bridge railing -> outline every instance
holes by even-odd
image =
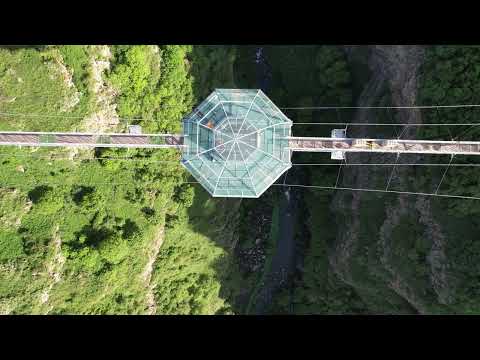
[[[183,136],[170,134],[130,134],[108,133],[101,134],[89,133],[65,133],[43,132],[0,132],[0,145],[23,146],[56,146],[79,147],[122,147],[145,148],[183,148]]]

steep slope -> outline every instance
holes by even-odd
[[[405,195],[369,194],[354,192],[350,194],[338,193],[335,198],[333,211],[342,215],[339,232],[330,259],[334,271],[347,283],[353,286],[375,312],[413,312],[426,313],[444,311],[441,304],[445,304],[449,301],[447,278],[445,273],[446,259],[443,247],[445,239],[430,210],[429,199]],[[422,63],[424,50],[417,46],[373,46],[370,50],[369,64],[372,76],[358,100],[358,106],[374,105],[389,98],[392,106],[407,106],[416,104],[419,69]],[[387,168],[351,167],[343,171],[342,183],[359,188],[385,188],[390,172],[394,170],[390,189],[408,188],[413,183],[407,179],[413,175],[410,168],[400,166]],[[398,110],[390,120],[401,123],[418,123],[422,121],[419,110]],[[382,155],[351,155],[348,162],[395,162],[395,156]],[[360,109],[355,115],[353,122],[378,122],[378,112]],[[415,136],[416,128],[399,129],[397,133],[384,134],[388,136],[401,135],[406,138]],[[369,130],[365,127],[350,130],[353,136],[365,136]],[[421,161],[419,156],[411,157],[409,161]]]

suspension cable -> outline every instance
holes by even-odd
[[[93,115],[96,113],[91,113],[80,116],[70,115],[48,114],[30,114],[20,113],[0,112],[0,116],[11,117],[39,118],[51,118],[76,119],[81,120]],[[158,122],[162,119],[132,117],[132,118],[119,117],[115,117],[115,118],[111,120],[118,120],[127,124],[131,122],[137,121],[150,122]],[[116,125],[118,124],[111,123],[107,125]],[[77,125],[80,126],[81,124]]]
[[[293,125],[322,125],[327,126],[329,125],[342,126],[346,125],[351,126],[407,126],[470,126],[472,127],[480,125],[480,121],[479,123],[364,123],[330,122],[293,122]]]
[[[330,110],[353,109],[429,109],[452,108],[473,108],[480,107],[480,104],[460,104],[458,105],[429,105],[407,106],[332,106],[294,107],[279,107],[279,109],[284,110]]]
[[[394,172],[396,168],[398,161],[400,157],[400,153],[398,153],[396,159],[395,164],[392,169],[388,182],[385,189],[387,191],[390,185],[391,181],[393,177]]]
[[[79,180],[74,182],[70,184],[65,182],[50,182],[52,181],[44,182],[36,182],[14,183],[4,183],[0,181],[0,188],[8,187],[31,186],[39,186],[44,185],[61,186],[76,185],[81,186],[85,185],[86,186],[120,186],[127,185],[136,186],[135,182],[116,183],[114,182],[95,182],[97,181],[89,182]],[[177,184],[177,185],[190,184],[201,184],[196,181],[185,181]]]
[[[462,104],[460,105],[447,105],[413,106],[331,106],[309,107],[279,107],[279,109],[284,110],[337,110],[337,115],[339,110],[346,109],[430,109],[453,108],[475,108],[480,107],[480,104]],[[9,112],[0,112],[0,116],[9,116],[34,117],[54,118],[77,119],[83,119],[94,114],[95,113],[90,113],[82,115],[71,115],[49,114],[41,114]],[[135,117],[128,118],[124,117],[117,117],[118,120],[126,122],[133,121],[151,121],[156,122],[160,119]],[[159,106],[160,109],[169,109],[177,107],[177,105],[172,105],[164,104]],[[396,124],[367,124],[359,123],[363,125],[398,125]],[[296,124],[301,125],[312,124],[323,124],[321,123],[300,123],[293,123]],[[324,123],[324,125],[332,124],[343,125],[348,123]],[[192,107],[192,111],[195,111],[199,104]],[[437,124],[440,125],[450,125],[454,126],[454,124]],[[358,125],[354,123],[350,123],[352,125]],[[418,125],[416,124],[407,124],[410,125]],[[463,124],[455,124],[459,126]]]
[[[108,160],[131,161],[143,162],[160,163],[165,163],[180,164],[180,161],[168,160],[160,160],[152,159],[148,157],[115,157],[111,156],[95,157],[74,157],[72,158],[68,157],[46,156],[39,156],[32,154],[19,154],[11,153],[13,154],[4,153],[0,153],[0,158],[17,157],[30,158],[42,160],[65,161],[69,160],[72,161],[85,161]]]
[[[393,190],[373,189],[362,188],[340,187],[326,186],[291,184],[272,184],[272,186],[292,187],[325,190],[335,190],[352,191],[369,192],[390,193],[404,195],[412,195],[429,196],[443,198],[467,199],[480,200],[480,197],[456,195],[429,193],[420,192],[400,191]],[[136,185],[131,182],[126,183],[98,182],[79,182],[71,185],[102,186],[108,186],[112,187],[126,185]],[[36,182],[24,184],[15,184],[1,183],[0,181],[0,187],[17,187],[20,185],[27,185],[31,186],[34,185],[38,186],[41,185],[64,186],[68,184],[64,183],[56,183],[50,182],[42,183]],[[177,184],[180,185],[187,184],[194,185],[201,184],[197,181],[186,181]]]
[[[341,162],[339,168],[336,180],[335,187],[336,189],[340,178],[340,175],[342,168],[343,163],[346,162],[344,157],[344,159]]]
[[[454,154],[452,154],[449,162],[448,165],[444,171],[444,172],[440,181],[436,189],[435,194],[437,194],[444,179],[451,165],[451,163],[454,157]]]
[[[344,187],[322,186],[312,185],[282,184],[274,184],[271,186],[281,186],[294,187],[314,189],[331,190],[359,191],[364,192],[372,192],[389,193],[411,195],[416,195],[438,197],[447,198],[470,199],[476,200],[480,200],[480,197],[455,195],[441,194],[418,192],[401,191],[378,189],[356,188]]]
[[[155,163],[176,164],[180,164],[180,160],[177,161],[173,160],[157,160],[147,157],[128,157],[130,156],[122,157],[107,156],[97,157],[75,157],[71,158],[69,157],[47,156],[38,156],[35,154],[30,154],[0,153],[0,158],[18,157],[52,161],[86,161],[109,160],[127,161],[140,162]],[[346,161],[339,163],[292,163],[291,166],[420,166],[443,167],[448,166],[450,163],[347,163]],[[458,163],[449,165],[452,167],[480,167],[480,164],[464,163]]]
[[[343,163],[343,166],[430,166],[434,167],[436,166],[440,167],[444,167],[449,165],[449,163]],[[342,166],[342,163],[292,163],[292,166]],[[451,167],[480,167],[480,164],[470,164],[463,163],[459,164],[450,164]]]

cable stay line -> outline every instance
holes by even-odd
[[[421,105],[399,106],[305,106],[293,106],[279,107],[277,108],[283,110],[294,109],[323,109],[330,110],[353,109],[431,109],[454,108],[473,108],[480,107],[480,104],[454,104],[452,105]],[[43,92],[38,94],[10,95],[4,95],[4,96],[13,98],[18,99],[39,98],[44,99],[57,99],[59,96]],[[182,106],[182,104],[162,104],[157,107],[162,108],[177,108]],[[194,107],[196,107],[197,103]]]
[[[8,131],[0,132],[2,146],[50,146],[133,147],[137,148],[154,147],[174,147],[183,149],[181,160],[164,160],[148,157],[152,153],[122,153],[128,156],[82,156],[76,157],[62,153],[18,154],[5,152],[0,154],[0,158],[30,157],[50,161],[58,160],[73,161],[100,161],[104,160],[183,165],[198,181],[182,181],[190,178],[183,171],[173,172],[172,176],[141,184],[132,181],[126,182],[134,174],[130,172],[116,184],[114,175],[110,178],[97,173],[92,179],[81,173],[68,178],[49,176],[46,180],[51,186],[56,182],[59,186],[88,185],[113,186],[114,196],[117,196],[116,186],[145,187],[160,188],[164,179],[168,178],[180,181],[173,186],[188,184],[201,184],[213,197],[259,197],[270,185],[311,189],[357,191],[432,196],[450,198],[480,200],[480,196],[449,195],[438,193],[450,167],[480,167],[480,163],[453,163],[454,154],[480,155],[480,142],[456,140],[480,125],[480,121],[467,123],[375,123],[341,122],[347,120],[341,113],[341,109],[386,109],[391,116],[384,121],[393,121],[392,113],[394,109],[435,109],[439,115],[439,109],[468,108],[478,108],[480,104],[405,106],[344,106],[276,107],[273,103],[255,104],[267,120],[266,125],[260,120],[251,119],[246,111],[239,129],[233,129],[230,117],[237,112],[228,113],[222,103],[237,104],[238,110],[246,108],[244,98],[238,97],[242,90],[215,94],[218,100],[215,106],[211,96],[205,100],[211,107],[201,107],[204,102],[190,110],[190,104],[171,104],[183,110],[178,112],[178,126],[183,121],[182,135],[158,134],[141,134],[139,127],[129,128],[129,134],[113,134],[32,132]],[[390,190],[398,166],[444,166],[443,175],[432,193]],[[395,139],[348,138],[346,132],[339,135],[333,130],[331,137],[296,137],[291,135],[292,125],[305,125],[342,126],[345,131],[351,126],[369,126],[388,127],[384,133],[394,133]],[[382,189],[355,188],[342,186],[348,174],[344,166],[388,166],[392,167],[386,183],[382,180]],[[290,184],[286,181],[294,182],[289,169],[293,166],[339,166],[334,186]],[[267,111],[269,107],[282,115],[282,110],[336,110],[336,122],[292,122],[289,118],[277,120]],[[83,119],[96,115],[92,113],[83,115],[73,112],[69,114],[48,113],[44,114],[4,112],[0,108],[0,118],[5,124],[17,122],[28,124],[35,121],[29,118],[46,118],[39,123],[50,123],[49,118],[63,119],[64,123],[76,123],[67,119]],[[172,119],[173,111],[161,111],[169,108],[168,103],[157,107],[157,111],[148,117],[114,117],[108,125],[117,125],[123,129],[124,125],[146,122],[164,122],[166,117]],[[407,131],[420,127],[436,127],[447,127],[447,134],[442,136],[452,141],[403,140]],[[342,159],[341,163],[291,163],[293,151],[302,152],[330,152],[332,159]],[[243,144],[249,152],[263,153],[264,157],[252,163],[253,171],[257,170],[268,178],[260,190],[255,189],[247,160],[243,152]],[[399,163],[400,153],[451,155],[448,164],[420,162],[417,157],[409,161],[415,163]],[[383,153],[384,157],[375,159],[375,163],[347,163],[346,153]],[[43,181],[30,176],[28,170],[26,174],[4,177],[6,181],[22,179],[26,181],[9,186],[21,187],[36,186]],[[231,133],[237,136],[227,141],[214,135],[222,132],[219,123],[227,119]],[[244,180],[237,173],[237,162],[241,160],[249,176],[251,186],[245,186],[237,180]],[[213,156],[216,150],[225,145],[230,146],[230,152],[226,159]],[[280,154],[288,150],[289,158],[285,161],[276,157],[274,150],[280,147]],[[266,173],[270,159],[280,160],[281,165]],[[224,176],[224,171],[229,163],[235,166],[235,175]],[[261,130],[271,138],[271,151],[266,146],[270,138],[260,141]],[[259,89],[250,104],[251,109],[258,94],[269,100]],[[17,160],[2,161],[10,167],[16,165]],[[201,138],[200,126],[207,129],[201,131],[209,136],[207,140]],[[208,116],[213,118],[215,123],[208,118],[209,127],[201,122]],[[217,114],[215,110],[220,103],[223,112]],[[71,124],[69,128],[81,128],[81,124]],[[394,163],[388,154],[397,155]],[[443,129],[435,129],[434,133],[444,133]],[[226,185],[219,186],[221,180],[227,180]],[[264,130],[273,127],[272,135]],[[235,160],[229,154],[235,149]],[[248,124],[246,131],[242,131],[244,123]],[[168,141],[161,136],[172,136]],[[9,185],[2,184],[0,175],[0,187]],[[224,191],[216,191],[220,186]],[[450,125],[456,129],[449,130]],[[252,94],[250,89],[246,95]],[[460,133],[453,137],[452,133]]]
[[[465,199],[480,200],[480,197],[472,196],[442,194],[419,192],[403,191],[378,189],[358,188],[344,187],[324,186],[312,185],[288,184],[276,183],[271,186],[294,187],[311,189],[328,190],[357,191],[364,192],[369,192],[390,193],[402,195],[414,195],[429,196],[443,198]],[[0,187],[17,187],[23,185],[35,186],[42,185],[60,186],[71,185],[101,186],[119,186],[126,185],[135,186],[135,183],[130,182],[124,183],[100,182],[87,182],[79,181],[72,184],[48,182],[36,182],[20,184],[4,183],[0,182]],[[186,184],[191,185],[196,185],[201,184],[197,181],[186,181],[177,184],[182,185]]]
[[[9,95],[3,94],[1,95],[7,100],[3,100],[7,103],[8,103],[8,99],[6,98],[14,98],[15,100],[26,99],[43,99],[41,100],[50,99],[59,99],[59,95],[52,95],[52,93],[44,92],[40,92],[42,93],[34,94],[13,95]],[[160,108],[173,108],[182,106],[182,104],[161,104],[157,107]],[[196,101],[195,106],[195,108],[198,104]]]
[[[389,166],[387,167],[396,166],[423,166],[442,167],[449,166],[449,163],[343,163],[343,165],[339,163],[292,163],[292,166]],[[480,164],[475,164],[462,163],[458,164],[450,164],[451,167],[480,167]]]
[[[408,124],[407,126],[405,126],[400,134],[401,135],[398,135],[397,139],[400,140],[401,138],[407,130],[409,128]],[[448,131],[448,128],[447,129]]]
[[[429,196],[443,198],[469,199],[476,200],[480,200],[480,197],[470,196],[455,195],[430,193],[420,192],[400,191],[392,190],[376,189],[360,188],[342,187],[326,186],[310,185],[288,184],[274,184],[271,186],[280,186],[295,187],[312,189],[331,190],[357,191],[366,192],[372,192],[389,193],[405,195],[414,195]]]
[[[338,184],[339,180],[342,167],[342,166],[344,162],[344,160],[342,160],[342,162],[340,164],[336,180],[335,187],[336,188]]]
[[[424,105],[402,106],[323,106],[301,107],[279,107],[279,109],[284,110],[331,110],[354,109],[430,109],[453,108],[475,108],[480,107],[480,104],[459,104],[457,105]]]
[[[454,157],[454,154],[452,154],[450,160],[450,161],[447,166],[439,183],[436,189],[435,194],[437,194],[443,181],[445,177],[447,172],[451,165],[451,163]]]
[[[0,116],[9,116],[30,117],[35,118],[39,117],[46,118],[55,118],[78,119],[84,119],[85,117],[93,115],[95,113],[91,113],[80,116],[71,115],[49,114],[41,114],[29,113],[31,114],[23,113],[0,112]],[[144,118],[134,118],[136,117],[130,118],[118,117],[114,119],[116,119],[124,121],[135,121],[148,120]],[[156,119],[149,119],[149,120],[154,120],[156,121]]]
[[[66,161],[85,161],[108,160],[131,161],[157,163],[168,163],[181,165],[179,161],[167,160],[159,160],[153,159],[146,157],[111,157],[107,156],[103,157],[73,157],[75,158],[68,157],[46,156],[39,156],[32,154],[14,154],[0,153],[1,158],[15,157],[30,158],[41,160]]]
[[[395,169],[398,162],[399,157],[400,159],[400,154],[397,154],[397,155],[396,159],[395,164],[392,169],[388,182],[385,189],[387,191],[389,187],[391,180],[392,180]]]
[[[286,182],[286,178],[287,180],[288,173],[290,169],[289,169],[285,172],[284,181],[283,179],[283,184],[287,183]]]
[[[328,126],[326,125],[343,126],[343,125],[350,126],[403,126],[407,127],[412,126],[469,126],[474,127],[480,125],[480,122],[476,123],[364,123],[330,122],[293,122],[293,125],[321,125]],[[466,131],[471,130],[467,129]]]
[[[86,161],[111,160],[141,162],[154,163],[179,164],[179,161],[169,160],[158,160],[147,157],[131,157],[127,156],[123,157],[106,156],[98,157],[73,157],[43,156],[39,156],[33,153],[31,154],[0,153],[0,158],[18,157],[52,161]],[[466,163],[349,163],[345,162],[335,163],[292,163],[291,166],[371,166],[379,167],[384,166],[393,166],[440,167],[450,166],[453,167],[480,167],[480,164]]]
[[[114,182],[99,182],[77,181],[72,181],[71,183],[61,182],[49,182],[51,181],[45,182],[37,181],[29,183],[2,183],[0,180],[0,188],[4,188],[9,187],[13,188],[21,186],[37,186],[41,185],[62,186],[76,185],[83,186],[123,186],[125,185],[136,186],[135,182],[116,183]],[[181,182],[176,185],[191,184],[201,184],[196,181],[184,181],[186,182]]]
[[[355,191],[368,192],[389,193],[403,195],[413,195],[428,196],[442,198],[465,199],[476,200],[480,200],[480,197],[472,196],[454,195],[433,193],[402,191],[393,190],[373,189],[363,188],[341,187],[328,186],[310,185],[276,183],[271,186],[293,187],[310,189],[329,190]],[[82,181],[74,182],[72,184],[48,182],[35,182],[19,184],[17,183],[2,183],[0,180],[0,188],[26,186],[24,185],[33,186],[45,185],[56,186],[76,185],[93,186],[108,186],[113,187],[126,185],[135,186],[135,183],[130,182],[124,183],[100,182],[86,182]],[[177,185],[196,185],[201,184],[197,181],[187,181],[179,183]]]
[[[313,107],[280,107],[281,110],[291,110],[295,109],[299,110],[303,109],[314,110],[337,110],[337,118],[339,118],[338,110],[345,109],[430,109],[453,108],[475,108],[480,107],[480,104],[464,104],[460,105],[438,105],[416,106],[357,106],[337,107],[333,106]],[[54,118],[77,119],[83,119],[86,117],[94,115],[94,113],[87,113],[83,115],[53,114],[23,113],[13,112],[0,112],[0,116],[12,116],[38,118]],[[380,125],[401,126],[405,125],[420,126],[423,124],[379,124],[357,123],[310,123],[294,122],[294,124],[301,125],[313,124],[330,125]],[[161,119],[135,117],[116,117],[115,119],[125,122],[138,121],[149,122],[147,121],[157,122]],[[170,105],[167,104],[159,106],[160,109],[166,108],[165,109],[180,107],[180,105]],[[428,125],[435,125],[458,126],[462,125],[467,126],[473,124],[425,124]]]
[[[478,125],[475,124],[473,125],[472,125],[468,128],[460,132],[461,133],[452,138],[452,141],[454,141],[458,139],[460,137],[464,135],[469,131],[471,130],[476,126]],[[448,128],[447,129],[448,131]]]

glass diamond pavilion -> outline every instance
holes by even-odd
[[[185,146],[182,155],[182,163],[198,182],[214,197],[246,197],[257,198],[287,170],[291,167],[291,157],[287,139],[290,135],[292,123],[261,90],[225,89],[217,89],[191,113],[183,119],[183,133]]]

